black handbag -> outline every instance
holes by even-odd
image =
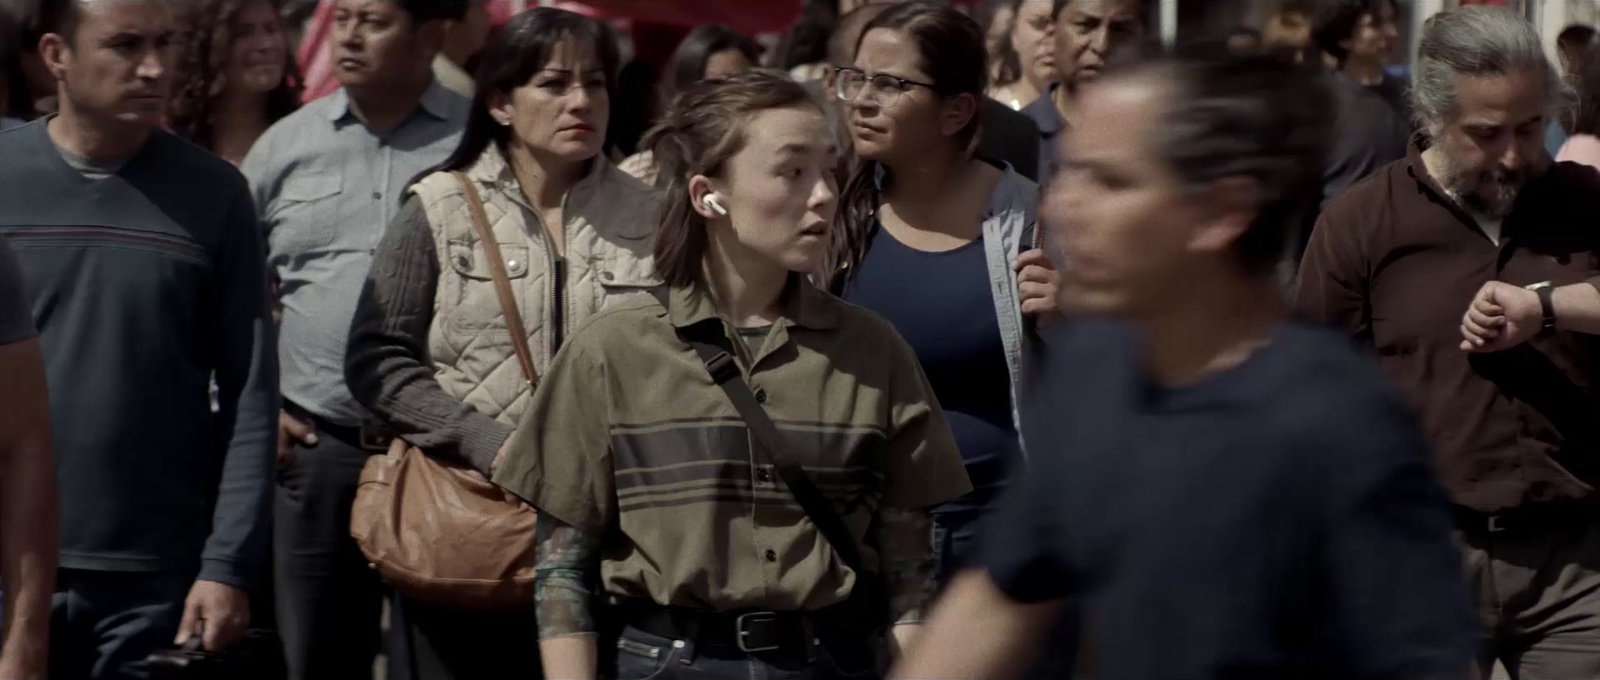
[[[149,677],[155,680],[282,680],[288,676],[282,653],[281,642],[277,635],[269,631],[251,630],[235,649],[225,652],[208,652],[203,649],[200,636],[193,637],[180,648],[155,652],[146,659]]]

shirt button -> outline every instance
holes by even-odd
[[[767,469],[763,468],[757,470],[756,475],[758,481],[765,483],[771,481],[771,473]]]
[[[382,196],[380,192],[373,192],[371,197],[375,200],[381,200]]]
[[[601,275],[602,280],[609,282],[614,280],[614,274],[609,271],[604,271]]]
[[[506,261],[507,269],[510,270],[515,270],[518,264],[518,260],[513,259]]]
[[[757,401],[764,404],[767,400],[767,392],[762,387],[757,387],[754,392],[754,395]]]
[[[777,562],[777,555],[774,550],[768,549],[765,553],[765,559],[769,562]]]

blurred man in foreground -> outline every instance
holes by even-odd
[[[1314,203],[1325,130],[1326,99],[1313,82],[1272,57],[1165,58],[1111,74],[1084,90],[1077,124],[1068,131],[1060,169],[1041,211],[1063,262],[1062,306],[1080,317],[1063,326],[1043,357],[1025,427],[1031,451],[1029,474],[991,526],[986,570],[966,573],[952,585],[894,678],[1011,678],[1023,669],[1064,601],[1082,602],[1089,676],[1101,680],[1168,678],[1465,678],[1475,640],[1443,491],[1432,476],[1423,442],[1403,404],[1339,337],[1288,320],[1273,273],[1290,225]]]
[[[1600,678],[1600,495],[1600,383],[1596,371],[1600,310],[1600,174],[1573,163],[1552,163],[1543,143],[1544,126],[1561,101],[1561,83],[1532,25],[1509,10],[1475,5],[1435,15],[1423,28],[1412,102],[1425,129],[1412,139],[1407,158],[1391,164],[1328,205],[1313,233],[1297,284],[1296,305],[1308,317],[1334,325],[1374,350],[1385,369],[1419,408],[1445,482],[1452,492],[1459,535],[1484,634],[1480,662],[1504,661],[1514,678]]]

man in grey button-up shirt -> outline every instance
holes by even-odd
[[[254,146],[242,165],[254,191],[283,308],[280,334],[281,382],[285,412],[280,421],[279,479],[274,528],[276,598],[287,658],[293,678],[370,678],[377,646],[381,585],[349,537],[350,510],[362,466],[378,447],[360,435],[371,418],[354,400],[344,382],[346,337],[375,248],[410,182],[422,172],[442,162],[457,146],[471,103],[434,82],[430,64],[442,45],[445,20],[460,20],[464,4],[437,0],[338,0],[335,11],[334,60],[343,89],[308,105],[273,126]]]

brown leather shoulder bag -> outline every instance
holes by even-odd
[[[535,567],[535,511],[521,500],[464,465],[434,458],[396,437],[385,456],[372,456],[364,466],[353,507],[350,531],[370,564],[399,594],[431,604],[458,609],[497,610],[532,608]],[[475,228],[489,261],[496,291],[523,374],[531,388],[538,383],[521,318],[499,248],[473,183],[459,171],[452,173],[463,187]]]

